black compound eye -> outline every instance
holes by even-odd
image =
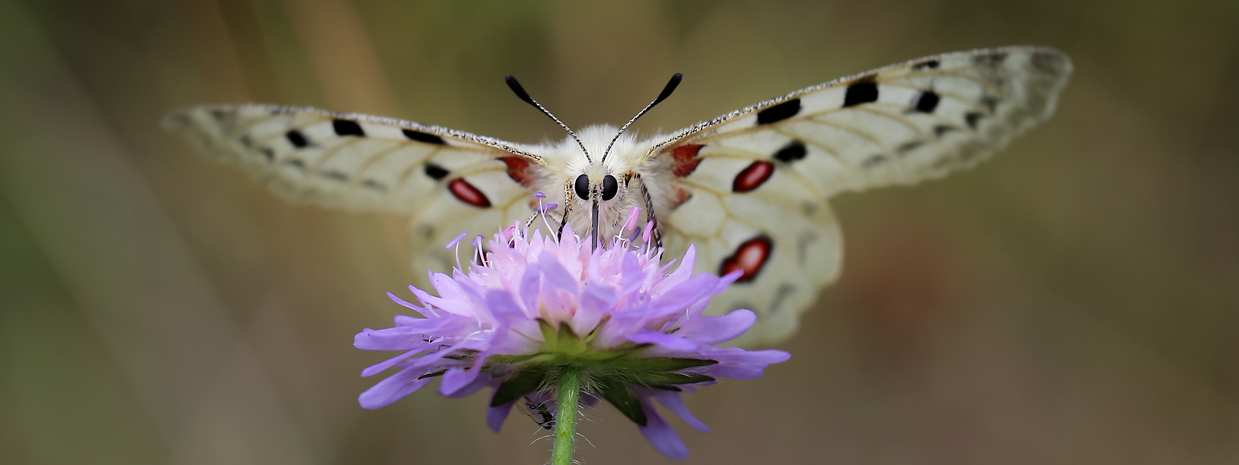
[[[602,195],[603,200],[610,200],[617,194],[618,188],[618,182],[612,175],[606,175],[603,180]]]
[[[588,200],[589,196],[589,182],[588,178],[585,174],[581,174],[575,181],[575,191],[578,196],[582,199]]]

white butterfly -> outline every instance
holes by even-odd
[[[575,232],[593,231],[605,238],[618,234],[632,206],[655,223],[670,256],[682,256],[691,243],[697,246],[696,272],[744,272],[738,283],[712,301],[708,314],[721,314],[736,308],[754,309],[760,319],[739,344],[772,344],[791,335],[820,289],[838,277],[842,253],[840,230],[826,200],[837,193],[939,178],[951,171],[972,167],[1051,114],[1073,65],[1060,51],[1037,47],[1007,47],[945,54],[913,60],[813,86],[715,118],[674,133],[638,140],[613,126],[590,126],[556,144],[518,144],[411,121],[302,108],[252,104],[199,106],[170,113],[164,124],[183,131],[212,158],[240,165],[259,181],[291,199],[353,210],[403,212],[412,215],[411,249],[414,269],[446,271],[456,259],[442,246],[462,231],[484,233],[529,217],[537,205],[532,194],[540,191],[561,207],[549,213],[554,222],[566,219]],[[508,83],[520,97],[553,118],[510,77]],[[643,109],[637,118],[671,93],[679,82],[678,73],[654,102]]]

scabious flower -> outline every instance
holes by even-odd
[[[660,264],[662,250],[649,246],[650,224],[630,240],[616,237],[595,249],[567,228],[559,240],[516,224],[494,235],[482,248],[480,235],[473,242],[479,253],[467,269],[454,268],[452,274],[430,273],[430,282],[437,295],[409,286],[418,303],[409,302],[389,293],[390,299],[422,316],[395,316],[395,327],[360,332],[353,343],[358,349],[402,351],[399,355],[363,370],[362,376],[371,376],[397,366],[400,370],[359,395],[360,404],[369,410],[384,407],[441,378],[439,393],[449,397],[466,397],[485,387],[493,388],[486,422],[497,432],[514,405],[540,413],[545,427],[555,418],[574,421],[577,402],[607,401],[639,426],[641,433],[658,451],[673,459],[685,459],[689,453],[683,441],[654,408],[655,401],[697,430],[709,430],[686,409],[679,393],[721,378],[748,379],[759,377],[766,366],[787,360],[790,354],[776,350],[748,351],[740,348],[715,346],[743,334],[757,318],[751,310],[737,310],[722,316],[701,316],[710,298],[740,277],[738,272],[720,278],[706,273],[691,275],[696,252],[690,247],[678,266]],[[625,230],[635,229],[631,219]]]

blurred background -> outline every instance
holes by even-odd
[[[758,381],[726,382],[687,397],[688,406],[714,430],[704,435],[677,424],[697,463],[965,464],[1239,464],[1239,3],[1232,0],[1103,2],[1074,0],[964,1],[676,1],[124,0],[0,0],[0,464],[299,464],[544,463],[550,447],[535,424],[515,414],[497,436],[483,426],[484,396],[448,401],[427,389],[378,412],[360,409],[355,397],[376,381],[357,374],[385,355],[351,348],[352,336],[362,328],[386,326],[400,309],[383,296],[410,282],[403,217],[352,214],[287,204],[232,168],[204,162],[182,140],[159,129],[160,116],[176,106],[214,102],[271,102],[395,116],[526,143],[563,137],[559,130],[512,95],[500,79],[511,73],[570,126],[623,122],[678,72],[686,76],[677,94],[637,124],[640,131],[673,130],[798,88],[918,56],[985,46],[1040,43],[1069,52],[1077,66],[1055,116],[979,169],[920,186],[844,195],[833,200],[847,239],[843,277],[805,317],[799,334],[779,347],[794,355]],[[586,464],[666,463],[613,408],[591,410],[577,459]]]

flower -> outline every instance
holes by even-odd
[[[399,351],[403,353],[364,370],[361,376],[371,376],[397,366],[400,370],[359,395],[360,404],[369,410],[384,407],[441,378],[439,393],[449,397],[464,397],[486,387],[494,388],[487,417],[488,425],[497,432],[514,404],[531,411],[544,427],[556,413],[557,381],[569,368],[578,376],[582,402],[608,401],[639,426],[641,432],[656,449],[672,459],[685,459],[689,453],[682,440],[654,408],[655,401],[697,430],[709,430],[686,409],[679,393],[715,382],[716,378],[749,379],[759,377],[766,366],[787,360],[790,354],[776,350],[753,351],[716,345],[739,336],[756,322],[751,310],[737,310],[722,316],[701,316],[710,298],[740,277],[739,271],[720,278],[706,273],[691,275],[696,252],[690,247],[677,268],[660,264],[661,250],[648,245],[652,224],[630,240],[616,237],[595,249],[567,228],[559,240],[516,224],[494,235],[482,248],[480,235],[472,242],[479,252],[468,270],[453,269],[452,274],[430,273],[430,282],[438,295],[410,286],[418,304],[388,294],[391,299],[423,317],[395,316],[395,327],[357,333],[354,344],[358,349]],[[634,219],[624,228],[632,232]],[[449,247],[458,245],[463,233]]]

